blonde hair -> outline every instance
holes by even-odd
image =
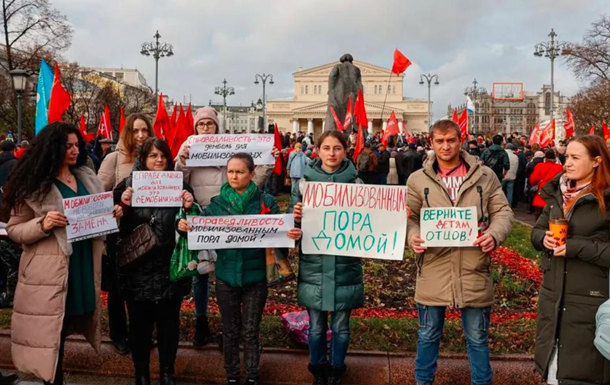
[[[302,144],[300,143],[296,143],[294,147],[296,151],[297,150],[301,150],[302,148]]]

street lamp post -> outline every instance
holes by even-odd
[[[424,86],[424,78],[427,82],[428,88],[428,121],[429,127],[432,125],[431,120],[431,84],[433,80],[435,80],[434,84],[437,85],[439,84],[439,80],[438,75],[434,74],[433,75],[429,74],[425,75],[426,74],[422,74],[421,76],[420,74],[420,80],[419,84]]]
[[[262,80],[263,88],[263,97],[262,101],[263,107],[263,129],[266,130],[266,83],[267,79],[271,79],[270,80],[269,84],[272,85],[274,84],[273,77],[273,75],[263,73],[262,75],[258,74],[255,75],[255,80],[254,84],[257,85],[259,84],[259,78],[261,82]]]
[[[563,50],[567,48],[567,43],[554,39],[557,35],[552,28],[548,36],[550,37],[550,42],[543,42],[535,45],[534,55],[538,57],[546,57],[550,59],[551,65],[551,87],[550,110],[550,120],[553,120],[554,112],[554,60],[563,53]]]
[[[155,42],[142,43],[141,54],[145,56],[149,56],[152,55],[155,60],[155,104],[157,107],[158,101],[158,62],[161,57],[169,57],[174,55],[173,51],[173,47],[171,44],[158,42],[161,37],[157,29],[155,36],[154,34]]]
[[[475,77],[472,83],[474,85],[471,87],[466,87],[464,94],[466,96],[471,96],[473,104],[476,104],[477,97],[484,95],[487,93],[486,89],[483,87],[477,87],[478,83],[479,84]],[[473,134],[477,134],[478,130],[476,118],[476,106],[473,113],[473,123],[472,128]]]
[[[27,79],[30,75],[30,72],[26,70],[15,69],[10,71],[9,72],[13,81],[14,90],[16,91],[17,99],[17,115],[18,137],[17,143],[20,144],[22,140],[22,104],[23,94],[26,89],[27,83]]]
[[[235,93],[234,89],[233,87],[229,87],[227,86],[228,82],[227,82],[226,78],[222,81],[223,86],[221,87],[216,87],[215,90],[215,94],[223,97],[223,131],[226,131],[226,123],[227,107],[226,100],[227,96],[234,95]]]

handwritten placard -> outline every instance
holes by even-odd
[[[287,237],[287,232],[294,227],[294,220],[293,215],[248,215],[219,217],[187,216],[187,221],[192,228],[188,235],[188,246],[190,250],[195,250],[249,248],[291,248],[295,247],[295,242]]]
[[[182,207],[183,173],[179,171],[134,171],[133,174],[132,186],[134,190],[132,198],[132,207]]]
[[[69,224],[66,228],[68,243],[118,232],[117,220],[112,214],[114,206],[112,191],[102,193],[83,196],[73,198],[63,199],[63,210]]]
[[[186,166],[193,167],[218,166],[226,166],[227,162],[234,153],[244,152],[249,154],[253,157],[255,165],[267,165],[275,163],[275,159],[272,154],[272,150],[274,143],[274,136],[271,134],[239,134],[235,135],[227,134],[220,134],[216,135],[196,135],[189,137],[188,142],[190,144],[189,157],[186,161]]]
[[[302,224],[303,233],[302,248],[304,254],[334,255],[392,260],[403,260],[407,221],[407,186],[386,186],[317,182],[306,182],[303,188],[303,202],[304,206]]]
[[[421,237],[424,241],[424,246],[431,247],[473,247],[473,243],[478,236],[477,207],[445,207],[443,208],[422,208],[421,214],[420,225]]]

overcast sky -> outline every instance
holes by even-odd
[[[524,81],[526,91],[535,91],[550,83],[550,60],[532,56],[534,44],[547,40],[551,28],[555,28],[560,40],[578,42],[600,15],[610,13],[610,0],[367,0],[221,0],[51,0],[52,4],[69,19],[75,31],[71,48],[65,54],[66,59],[87,66],[138,68],[145,76],[149,85],[154,89],[154,59],[140,55],[141,43],[150,41],[158,28],[163,41],[173,44],[175,56],[159,60],[159,89],[178,101],[191,97],[194,104],[207,104],[209,100],[222,101],[213,91],[225,78],[237,93],[227,99],[229,105],[248,104],[262,96],[262,86],[253,84],[255,74],[272,73],[276,84],[267,88],[268,98],[285,97],[293,94],[293,73],[300,67],[307,68],[335,61],[347,51],[358,60],[391,68],[393,50],[398,47],[414,64],[406,71],[404,96],[427,98],[427,86],[418,85],[420,73],[438,73],[441,83],[432,90],[433,110],[436,117],[444,115],[448,104],[462,103],[464,90],[475,78],[489,90],[493,81]],[[573,95],[581,86],[562,60],[557,60],[555,75],[556,89],[567,95]]]

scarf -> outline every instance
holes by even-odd
[[[251,181],[249,185],[246,190],[241,195],[226,182],[221,186],[220,194],[234,209],[237,213],[243,215],[247,204],[258,190],[258,189],[255,183]]]
[[[574,181],[569,180],[565,174],[563,174],[560,179],[559,184],[563,199],[563,208],[564,214],[567,218],[568,213],[576,199],[582,195],[589,190],[591,186],[591,182],[588,183],[581,186],[576,186]]]

